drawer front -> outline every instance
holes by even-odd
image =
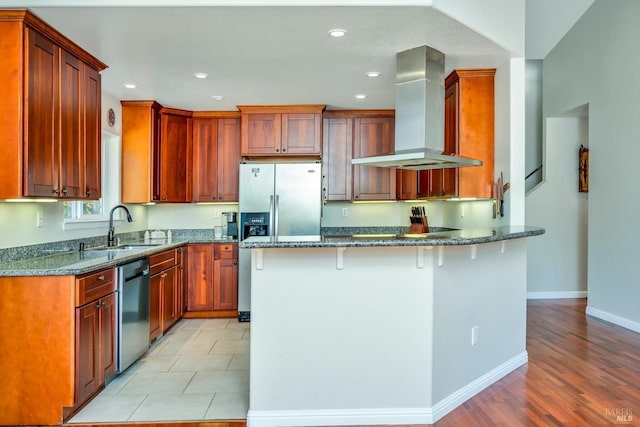
[[[237,244],[229,243],[225,244],[214,244],[214,259],[237,259]]]
[[[109,270],[104,270],[84,276],[78,277],[76,280],[76,306],[80,306],[97,299],[103,297],[116,290],[117,286],[115,269],[107,269]]]
[[[150,256],[150,275],[153,275],[173,266],[176,265],[177,258],[175,249],[156,254]]]

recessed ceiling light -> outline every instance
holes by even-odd
[[[194,76],[195,77],[199,79],[204,79],[208,77],[208,74],[203,72],[197,72],[193,74]]]
[[[126,83],[125,82],[124,87],[130,89],[135,89],[137,86],[137,84],[133,83]]]
[[[353,96],[357,99],[365,99],[367,96],[364,94],[357,94]]]
[[[377,77],[381,75],[381,73],[377,71],[370,71],[365,74],[369,77]]]
[[[220,101],[224,99],[224,96],[216,95],[210,97],[211,99],[216,101]]]
[[[336,37],[336,38],[345,36],[347,34],[347,30],[341,29],[333,29],[328,32],[329,36]]]

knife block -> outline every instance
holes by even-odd
[[[419,218],[421,218],[421,222],[420,224],[416,224],[416,223],[410,225],[409,229],[409,233],[413,234],[416,233],[429,233],[429,229],[427,217],[423,216]]]

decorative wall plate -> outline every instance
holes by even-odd
[[[109,126],[113,127],[115,123],[115,113],[112,107],[108,111],[107,115],[108,123]]]

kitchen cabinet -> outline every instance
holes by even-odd
[[[456,153],[462,156],[480,160],[484,162],[482,166],[455,169],[450,172],[456,181],[455,196],[463,198],[473,197],[478,198],[492,198],[492,188],[494,180],[494,113],[495,98],[494,81],[495,69],[476,69],[474,70],[455,70],[445,80],[446,91],[445,110],[445,145],[450,144],[456,147]]]
[[[110,269],[77,278],[77,305],[75,312],[75,404],[80,404],[99,390],[106,380],[115,374],[116,364],[116,286],[114,269]]]
[[[0,157],[3,163],[0,174],[0,198],[44,197],[82,199],[99,197],[100,175],[96,173],[94,165],[100,163],[100,119],[100,73],[105,65],[29,12],[24,10],[2,10],[0,14],[0,55],[3,59],[3,65],[0,69],[0,79],[3,83],[3,102],[0,108],[0,125],[3,131],[0,137]]]
[[[237,269],[237,243],[216,243],[214,244],[188,244],[188,257],[187,312],[184,317],[235,317],[237,309],[237,288],[238,284]]]
[[[179,249],[173,249],[149,256],[150,264],[150,341],[169,330],[181,317],[180,305],[182,302],[180,295],[181,284],[180,280],[181,276],[182,263],[181,253]]]
[[[323,187],[324,199],[328,201],[350,201],[352,198],[352,192],[353,186],[352,173],[353,167],[351,163],[353,150],[353,143],[352,139],[353,131],[353,117],[333,116],[331,112],[326,112],[323,121],[324,130],[323,133],[323,155],[322,159],[323,181]]]
[[[237,310],[238,304],[238,264],[237,245],[231,244],[214,244],[214,269],[213,292],[214,297],[213,306],[213,310]]]
[[[240,157],[240,113],[222,112],[211,113],[193,112],[193,202],[209,202],[213,201],[226,202],[238,202],[238,182]]]
[[[192,198],[192,112],[166,108],[154,101],[121,101],[122,109],[122,201],[126,203],[171,202],[190,202]]]
[[[352,158],[388,153],[394,150],[394,129],[395,119],[393,110],[345,110],[343,111],[329,111],[324,114],[323,166],[325,199],[330,201],[373,200],[395,200],[396,184],[396,171],[392,168],[378,168],[366,166],[353,166],[351,162]]]
[[[241,155],[249,157],[254,156],[303,156],[320,157],[322,150],[322,117],[323,105],[304,105],[302,106],[237,106],[241,113]]]

